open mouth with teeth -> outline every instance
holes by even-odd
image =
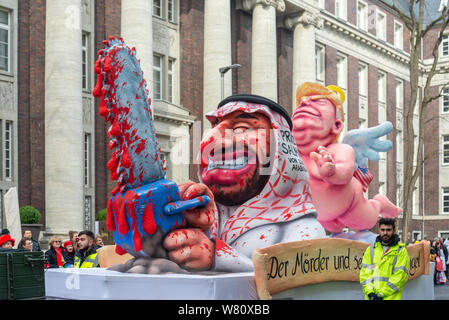
[[[207,166],[204,167],[201,174],[203,182],[207,185],[212,184],[231,185],[239,183],[240,180],[245,177],[252,174],[257,166],[256,156],[247,152],[237,152],[228,152],[221,155],[210,157]]]

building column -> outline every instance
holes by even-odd
[[[244,9],[252,11],[252,49],[251,72],[251,90],[253,94],[261,95],[277,102],[278,95],[277,80],[277,56],[276,11],[285,11],[285,4],[283,0],[244,0],[242,3]]]
[[[221,80],[219,68],[228,66],[232,64],[231,43],[231,15],[230,0],[205,0],[204,19],[204,60],[203,83],[203,114],[216,109],[217,105],[221,100]],[[232,94],[232,69],[224,75],[224,92],[223,96],[226,97]],[[210,128],[209,122],[203,119],[203,130]]]
[[[293,47],[293,79],[292,88],[293,92],[292,97],[292,112],[296,107],[296,90],[303,82],[316,82],[315,67],[315,32],[317,28],[320,29],[323,27],[323,20],[316,14],[308,10],[294,16],[287,17],[284,22],[285,26],[289,29],[293,30],[294,34]]]
[[[121,0],[121,36],[129,48],[136,47],[136,55],[140,62],[144,77],[147,83],[147,88],[149,91],[149,96],[153,99],[153,50],[152,5],[152,1],[146,0]]]
[[[81,52],[81,0],[46,0],[46,37],[45,60],[45,177],[46,231],[52,234],[66,234],[68,230],[81,230],[83,225],[83,122]]]

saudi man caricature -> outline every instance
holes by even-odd
[[[164,240],[164,245],[169,252],[170,259],[185,268],[193,270],[209,270],[239,272],[254,270],[251,257],[254,250],[279,243],[302,240],[307,240],[326,237],[325,231],[316,218],[317,214],[311,198],[309,187],[309,176],[298,152],[294,138],[291,133],[292,124],[288,113],[278,104],[264,97],[246,94],[237,94],[229,97],[220,102],[217,110],[207,113],[206,118],[212,123],[212,128],[201,142],[198,169],[200,183],[188,182],[178,187],[183,201],[203,194],[211,196],[212,201],[206,206],[186,211],[187,228],[170,232]]]

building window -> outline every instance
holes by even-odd
[[[153,58],[153,87],[154,99],[162,99],[162,56],[154,55]]]
[[[449,187],[443,187],[443,202],[442,213],[445,214],[449,214]]]
[[[88,35],[84,33],[82,35],[82,89],[87,91],[88,87]]]
[[[163,18],[162,11],[162,1],[164,0],[153,0],[153,15],[160,18]]]
[[[9,72],[9,59],[10,53],[9,49],[10,39],[10,16],[9,12],[4,11],[0,11],[0,70]]]
[[[384,104],[386,103],[386,74],[384,73],[379,73],[378,76],[378,102]]]
[[[338,86],[344,90],[347,88],[347,60],[345,56],[341,55],[337,55],[337,86]]]
[[[401,109],[403,109],[403,103],[404,99],[403,90],[403,81],[399,79],[396,79],[396,108]]]
[[[84,199],[84,229],[86,230],[90,230],[92,226],[91,227],[92,221],[92,197],[90,196],[85,196]]]
[[[442,112],[444,113],[448,113],[449,111],[449,88],[445,88],[443,91],[442,98]]]
[[[442,49],[442,51],[441,55],[444,57],[445,57],[449,56],[449,34],[447,34],[443,36],[441,45]]]
[[[366,96],[367,96],[368,86],[367,69],[367,65],[363,64],[359,64],[358,70],[359,88],[359,95]]]
[[[318,5],[320,9],[325,9],[325,0],[318,0]]]
[[[377,37],[381,40],[386,41],[386,15],[378,11],[377,13],[376,24],[376,33]]]
[[[443,135],[443,151],[442,155],[443,157],[442,161],[443,165],[449,164],[449,135]]]
[[[168,59],[167,78],[167,100],[172,103],[173,101],[173,94],[174,82],[173,84],[174,78],[174,63],[175,63],[174,59]]]
[[[421,236],[421,231],[413,231],[412,236],[412,238],[413,242],[418,241],[422,239]]]
[[[175,22],[175,1],[173,0],[167,0],[167,17],[169,22]]]
[[[367,5],[364,3],[359,1],[357,5],[357,26],[361,29],[365,31],[367,31],[368,23],[367,24],[368,19],[367,10]]]
[[[315,69],[316,81],[322,84],[324,84],[324,80],[325,76],[324,77],[325,69],[325,58],[324,47],[320,45],[316,45],[315,48]]]
[[[5,179],[10,181],[11,179],[12,181],[12,173],[13,169],[12,162],[12,137],[13,133],[12,130],[13,130],[11,121],[6,121],[5,124],[5,139],[4,143],[5,153]]]
[[[84,138],[84,183],[86,187],[90,187],[91,185],[91,154],[90,150],[91,146],[91,135],[87,133],[85,133]]]
[[[177,10],[176,3],[177,5],[177,0],[153,0],[153,16],[157,17],[161,19],[167,20],[172,23],[176,23],[177,19]]]
[[[403,28],[402,24],[395,21],[394,24],[394,46],[398,49],[402,50],[403,48]]]
[[[346,0],[335,0],[335,16],[340,19],[346,20],[347,16],[346,11]]]

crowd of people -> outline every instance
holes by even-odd
[[[435,262],[435,266],[434,281],[435,285],[445,284],[448,280],[449,276],[448,271],[449,273],[449,239],[444,240],[441,238],[437,238],[431,243],[430,252],[430,260]]]
[[[86,268],[99,267],[97,253],[97,249],[104,246],[101,236],[95,234],[88,230],[79,232],[75,231],[69,231],[68,235],[69,239],[63,242],[60,237],[54,236],[49,241],[49,248],[45,253],[45,257],[47,261],[46,268],[71,268],[69,267]],[[8,229],[3,229],[0,238],[0,251],[42,251],[40,247],[39,242],[32,238],[32,230],[25,230],[22,238],[15,249],[16,240],[12,238]]]

